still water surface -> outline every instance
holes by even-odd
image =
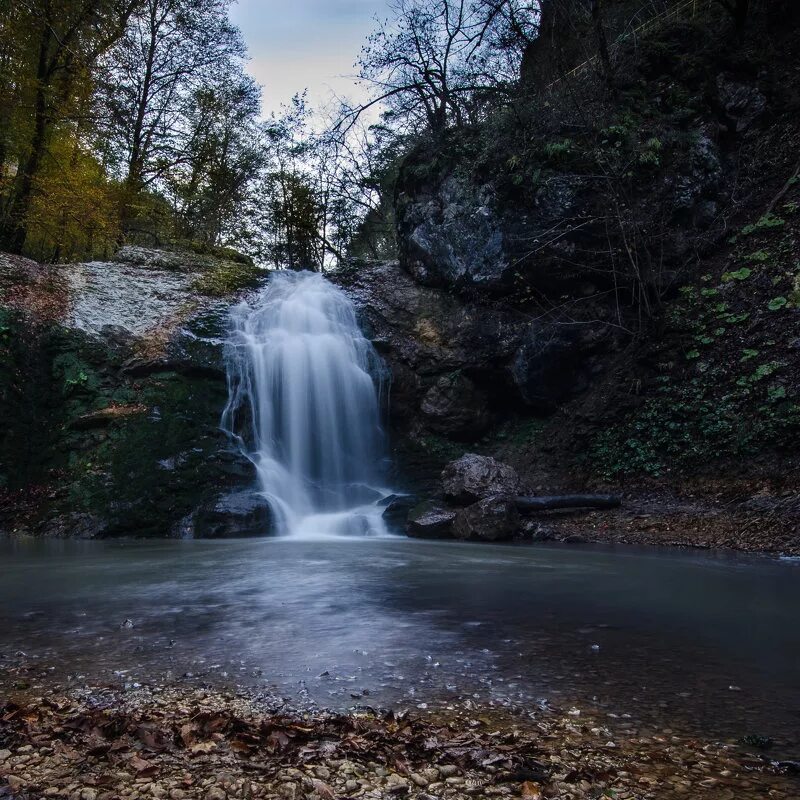
[[[46,673],[65,683],[128,683],[158,681],[272,688],[294,700],[338,708],[397,705],[433,709],[465,697],[477,705],[528,708],[545,699],[554,704],[595,704],[640,721],[735,738],[752,732],[777,738],[783,751],[798,748],[800,726],[800,564],[769,559],[628,548],[478,545],[389,539],[305,541],[282,540],[119,542],[0,541],[0,666],[34,665],[31,681]]]

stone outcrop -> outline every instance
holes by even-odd
[[[483,434],[492,422],[486,393],[461,371],[440,376],[428,390],[422,399],[420,409],[428,427],[435,432],[456,439],[471,440]]]
[[[348,291],[358,308],[363,329],[373,341],[391,372],[390,415],[394,427],[420,426],[455,440],[474,440],[488,428],[495,412],[505,413],[516,407],[537,411],[550,411],[585,387],[601,366],[601,355],[615,342],[612,328],[599,321],[571,327],[554,318],[543,321],[490,298],[470,299],[419,284],[395,262],[355,263],[330,277]]]
[[[230,538],[263,536],[271,532],[272,516],[268,503],[254,491],[239,490],[224,494],[214,501],[204,505],[191,515],[191,518],[179,526],[179,534],[196,538]]]
[[[517,509],[515,498],[522,488],[520,478],[512,467],[489,457],[469,453],[447,464],[441,475],[440,498],[424,501],[412,509],[408,516],[407,534],[417,538],[453,538],[477,541],[505,541],[524,534],[524,525]]]

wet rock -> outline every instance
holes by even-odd
[[[384,501],[385,507],[382,517],[386,523],[391,529],[404,530],[408,520],[410,512],[418,505],[418,499],[413,495],[392,495]]]
[[[71,429],[82,431],[107,427],[114,422],[129,416],[146,413],[147,409],[143,404],[132,404],[124,406],[118,405],[85,414],[70,422]]]
[[[236,491],[221,496],[214,502],[200,508],[194,515],[192,533],[195,538],[228,538],[262,536],[271,533],[272,517],[269,506],[265,500],[254,491]]]
[[[538,542],[552,541],[556,538],[555,531],[552,526],[546,525],[531,519],[527,519],[522,521],[522,530],[523,536],[531,541]]]
[[[456,511],[433,501],[426,501],[415,507],[410,513],[408,519],[408,535],[417,538],[441,538],[449,536],[452,530],[452,526],[456,517]]]
[[[723,111],[723,124],[731,134],[741,133],[749,129],[755,120],[759,118],[766,110],[767,102],[765,95],[755,86],[741,83],[728,73],[720,73],[716,81],[719,100]]]
[[[529,322],[524,316],[508,308],[497,308],[477,302],[469,302],[451,294],[419,285],[395,262],[357,263],[351,264],[349,269],[330,275],[352,298],[358,310],[362,326],[369,338],[382,342],[381,354],[392,374],[392,384],[390,397],[392,417],[395,423],[420,422],[422,400],[443,375],[467,374],[477,389],[489,395],[509,380],[506,365],[519,346]]]
[[[490,496],[518,494],[520,490],[520,479],[513,467],[486,456],[469,453],[456,460],[449,463],[442,472],[442,488],[445,499],[458,505],[467,505]]]
[[[103,538],[108,534],[109,524],[107,520],[96,514],[80,512],[73,512],[59,515],[49,520],[43,528],[44,535],[56,538],[71,538],[92,539]]]
[[[521,527],[521,521],[512,497],[495,496],[483,499],[465,508],[459,510],[453,525],[453,535],[457,538],[467,540],[494,541],[501,541],[510,539],[519,534]]]
[[[614,327],[592,320],[580,325],[561,323],[556,314],[546,320],[535,320],[513,308],[486,298],[470,298],[418,284],[395,262],[375,263],[357,262],[330,277],[345,289],[356,305],[363,328],[373,341],[381,342],[381,354],[391,373],[390,417],[395,427],[420,427],[455,440],[468,440],[481,434],[490,422],[492,413],[518,407],[549,410],[586,387],[599,370],[603,354],[615,346]]]
[[[459,371],[439,377],[422,399],[421,410],[428,427],[436,432],[452,438],[469,440],[477,438],[485,432],[491,421],[486,394],[467,377]]]

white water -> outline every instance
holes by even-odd
[[[252,304],[242,303],[233,309],[226,350],[229,398],[221,423],[256,466],[260,489],[273,511],[277,533],[299,537],[342,535],[379,535],[387,533],[378,503],[390,493],[379,487],[385,443],[380,424],[379,404],[381,363],[371,343],[361,334],[351,302],[339,289],[317,273],[278,272],[272,276],[267,287]]]

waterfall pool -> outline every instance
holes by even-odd
[[[800,747],[800,564],[771,559],[684,551],[597,547],[482,545],[408,540],[394,537],[310,541],[283,537],[232,541],[0,541],[0,675],[25,675],[27,681],[127,685],[151,682],[267,688],[300,702],[341,709],[360,705],[409,707],[432,711],[458,699],[478,707],[525,708],[541,702],[583,704],[708,735],[773,737],[789,753]]]

